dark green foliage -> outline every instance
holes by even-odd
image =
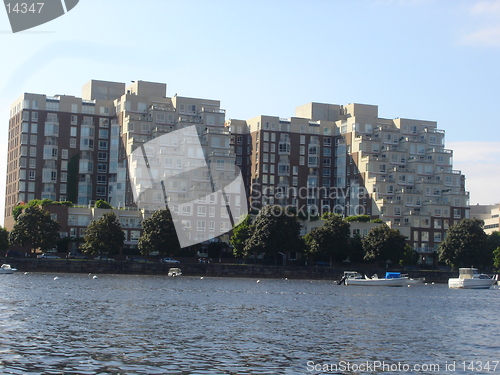
[[[497,247],[493,252],[493,264],[495,268],[499,269],[500,267],[500,247]]]
[[[300,225],[295,215],[285,213],[282,207],[275,205],[270,205],[264,207],[250,227],[250,238],[246,241],[245,250],[246,253],[266,253],[266,255],[273,256],[276,262],[279,253],[287,253],[300,251],[302,242],[299,237],[300,231]]]
[[[356,215],[354,216],[349,216],[344,219],[348,222],[369,222],[370,220],[370,216],[368,215]]]
[[[27,206],[18,217],[15,225],[9,236],[9,240],[13,244],[24,246],[30,246],[31,249],[40,249],[41,251],[45,251],[54,247],[59,239],[59,234],[60,224],[51,219],[50,213],[34,205],[35,206]]]
[[[9,232],[4,227],[0,227],[0,252],[3,253],[8,249],[9,245]]]
[[[405,243],[406,237],[402,235],[399,231],[390,228],[384,224],[371,229],[367,236],[363,238],[362,242],[365,253],[364,260],[375,261],[380,261],[384,262],[389,260],[393,263],[398,263],[404,256],[406,241]]]
[[[230,240],[230,242],[233,247],[233,252],[234,256],[238,257],[242,257],[246,258],[248,255],[245,250],[245,246],[247,241],[250,237],[250,231],[251,219],[250,215],[246,215],[245,219],[237,226],[233,230],[233,234]]]
[[[365,253],[363,247],[362,241],[362,237],[357,233],[350,239],[350,245],[348,249],[348,257],[351,262],[356,263],[360,263],[364,261],[364,257]]]
[[[500,247],[500,232],[497,231],[493,231],[490,235],[489,234],[487,239],[488,245],[491,251],[493,251],[499,247]]]
[[[304,237],[306,244],[308,254],[314,255],[315,254],[328,256],[330,258],[330,262],[343,260],[347,257],[348,251],[350,232],[350,224],[344,220],[338,214],[328,213],[323,215],[324,223],[322,226],[313,230]]]
[[[142,222],[143,233],[138,242],[138,246],[142,254],[147,255],[154,252],[157,252],[161,255],[175,256],[180,250],[180,246],[170,211],[167,207],[166,209],[154,212],[152,216]]]
[[[106,209],[110,209],[114,208],[106,201],[102,200],[97,200],[94,206],[95,208]]]
[[[444,261],[445,263],[454,267],[487,266],[492,265],[492,252],[488,245],[488,238],[483,229],[484,221],[477,219],[462,219],[459,223],[452,225],[449,229],[446,237],[439,246],[438,252],[440,261]]]
[[[380,218],[376,218],[372,220],[369,222],[376,223],[383,223],[383,222]]]
[[[121,226],[113,212],[107,212],[102,217],[97,220],[93,220],[88,226],[84,238],[84,243],[80,248],[83,253],[92,254],[118,254],[123,246],[125,236]]]
[[[414,250],[410,245],[406,244],[404,252],[400,262],[401,265],[415,265],[417,264],[420,257],[417,251]]]

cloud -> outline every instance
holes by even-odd
[[[500,160],[500,142],[486,141],[463,141],[459,142],[448,142],[446,146],[454,151],[454,169],[461,170],[466,178],[466,190],[471,192],[470,204],[492,204],[500,202],[500,165],[497,160]]]
[[[500,47],[500,0],[494,0],[490,1],[478,1],[466,10],[471,18],[476,30],[470,31],[460,39],[460,43],[464,45],[488,47]]]
[[[485,28],[465,36],[462,40],[462,44],[474,46],[496,46],[494,47],[500,46],[500,26],[496,26],[498,27]]]
[[[495,0],[493,1],[480,1],[475,4],[471,9],[471,13],[477,15],[485,15],[489,16],[494,15],[500,16],[500,0]]]

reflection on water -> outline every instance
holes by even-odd
[[[0,341],[0,372],[8,374],[293,374],[319,373],[307,369],[307,362],[322,363],[381,361],[388,363],[423,364],[441,364],[441,373],[446,373],[444,366],[452,361],[498,361],[497,316],[500,305],[499,290],[450,290],[444,285],[413,286],[409,288],[338,286],[329,281],[267,280],[220,278],[170,278],[151,276],[101,275],[96,279],[89,275],[60,275],[56,281],[53,274],[19,274],[3,275],[0,314],[2,337]],[[454,374],[472,373],[457,368]],[[365,371],[374,374],[380,371]]]

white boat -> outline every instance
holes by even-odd
[[[497,281],[484,274],[480,274],[477,269],[473,268],[459,268],[459,278],[450,278],[448,281],[449,288],[477,289],[488,289]]]
[[[406,274],[404,274],[400,275],[403,277],[407,277],[407,284],[409,285],[413,285],[424,284],[425,281],[425,277],[419,278],[411,278]]]
[[[180,268],[170,268],[168,274],[169,277],[174,277],[181,276],[182,274],[182,272]]]
[[[11,274],[18,270],[16,269],[11,267],[10,264],[2,264],[2,266],[0,268],[0,274]]]
[[[408,277],[402,277],[399,272],[386,272],[385,278],[379,278],[376,274],[370,278],[367,276],[363,276],[357,272],[353,271],[345,271],[344,276],[339,283],[345,282],[346,285],[378,286],[391,286],[396,287],[403,286],[407,285],[408,281]]]

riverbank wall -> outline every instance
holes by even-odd
[[[393,271],[407,273],[409,277],[418,278],[425,277],[427,282],[446,283],[450,277],[457,277],[459,271],[417,270],[383,269],[377,268],[368,268],[365,264],[362,270],[353,265],[345,267],[303,266],[278,266],[251,264],[238,264],[216,263],[203,264],[195,263],[183,263],[178,266],[157,262],[104,261],[86,260],[42,259],[22,258],[1,258],[2,263],[7,263],[21,272],[87,273],[98,274],[120,274],[167,275],[170,268],[179,266],[185,276],[228,277],[273,278],[330,280],[340,280],[345,270],[355,270],[370,276],[376,274],[383,278],[386,271]]]

